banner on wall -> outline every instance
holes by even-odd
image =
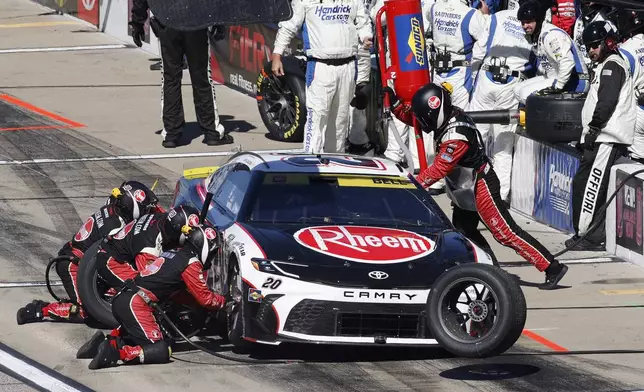
[[[574,232],[572,216],[572,180],[579,166],[579,157],[543,144],[539,144],[539,160],[537,171],[539,178],[535,191],[534,216],[537,220],[564,231]]]
[[[277,31],[277,24],[255,24],[241,26],[229,26],[226,32],[226,38],[215,43],[212,48],[214,56],[212,60],[213,78],[220,83],[251,96],[256,97],[256,81],[265,62],[270,60]],[[291,41],[290,52],[296,51],[301,45],[301,40],[298,36]]]
[[[620,190],[616,198],[616,229],[615,236],[617,245],[635,252],[641,255],[644,255],[643,238],[643,211],[642,209],[644,201],[643,196],[643,181],[636,177],[629,179]],[[617,170],[616,175],[616,183],[620,185],[629,174],[621,170]]]
[[[78,17],[92,24],[97,27],[99,26],[99,10],[100,6],[99,4],[99,0],[77,0]]]
[[[511,207],[516,210],[527,215],[532,215],[534,209],[537,156],[536,152],[538,143],[529,138],[518,136],[515,139],[514,153],[511,180]]]

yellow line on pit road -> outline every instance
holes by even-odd
[[[644,294],[644,288],[640,289],[631,289],[611,290],[601,290],[600,293],[607,295],[627,295]]]
[[[0,28],[16,28],[37,27],[43,27],[63,25],[80,25],[81,23],[73,21],[53,21],[51,22],[35,22],[27,23],[5,24],[0,24]]]

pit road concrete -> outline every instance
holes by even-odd
[[[605,253],[569,252],[563,259],[575,259],[559,291],[543,292],[530,285],[544,280],[533,266],[525,266],[514,252],[497,245],[485,232],[497,255],[510,272],[521,277],[529,308],[527,332],[508,353],[493,359],[473,360],[454,358],[440,348],[418,349],[287,346],[259,351],[257,357],[307,359],[307,364],[275,365],[247,365],[222,360],[178,346],[171,364],[87,370],[87,360],[75,360],[76,351],[94,331],[83,325],[47,323],[16,326],[15,311],[35,298],[49,299],[45,288],[0,288],[0,341],[52,370],[97,391],[120,391],[195,389],[286,391],[477,391],[521,390],[526,391],[620,391],[644,389],[642,356],[644,345],[640,326],[644,320],[644,270],[627,263],[611,261]],[[185,140],[190,143],[173,150],[162,149],[160,135],[160,74],[148,69],[154,56],[96,31],[93,27],[25,0],[5,0],[0,3],[0,127],[0,160],[59,159],[103,156],[228,151],[240,144],[244,150],[293,149],[301,146],[268,140],[253,99],[222,86],[217,87],[218,106],[224,125],[232,129],[236,144],[212,148],[201,143],[198,127],[192,127]],[[176,159],[131,160],[0,166],[0,230],[0,282],[43,281],[46,262],[102,202],[112,187],[125,179],[135,179],[151,184],[159,178],[158,193],[167,204],[183,168],[221,163],[222,158]],[[519,224],[555,252],[562,248],[566,235],[515,214]],[[126,44],[129,48],[11,53],[15,49]],[[184,73],[184,104],[187,122],[195,122],[188,72]],[[0,374],[2,389],[28,390],[28,386]],[[236,356],[248,358],[212,341],[209,347]],[[450,204],[442,195],[436,199],[447,212]]]

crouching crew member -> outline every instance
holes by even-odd
[[[178,291],[186,290],[205,308],[211,311],[217,311],[225,305],[225,297],[208,289],[203,272],[208,270],[217,251],[216,231],[210,226],[204,225],[197,227],[184,226],[182,230],[187,236],[184,246],[164,253],[137,275],[133,280],[127,281],[113,302],[112,312],[121,325],[106,337],[99,331],[77,352],[77,358],[93,358],[89,365],[90,370],[112,366],[121,361],[126,364],[155,363],[166,363],[170,361],[171,350],[169,343],[165,340],[155,316],[154,307],[157,303],[167,301]]]

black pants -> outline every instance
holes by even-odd
[[[595,143],[593,150],[583,150],[583,155],[578,170],[573,178],[572,189],[573,224],[576,234],[585,233],[596,221],[605,222],[605,215],[597,216],[596,213],[606,201],[611,168],[617,159],[626,154],[627,146],[619,144]],[[597,243],[604,243],[606,235],[605,230],[605,224],[598,223],[598,227],[586,236],[587,240]]]
[[[484,250],[490,250],[489,244],[477,229],[478,223],[482,221],[494,237],[496,241],[505,246],[512,248],[518,254],[531,263],[540,271],[544,271],[554,259],[551,253],[531,235],[520,228],[512,217],[500,195],[500,185],[499,180],[494,170],[490,168],[486,174],[481,173],[477,180],[475,193],[477,211],[467,211],[454,206],[453,223],[455,227]]]
[[[222,136],[223,128],[219,123],[219,117],[216,107],[214,83],[211,78],[210,61],[210,49],[207,29],[192,31],[178,31],[167,27],[159,26],[157,21],[152,23],[156,23],[155,30],[158,30],[158,36],[160,41],[162,62],[162,96],[163,122],[165,133],[164,140],[178,140],[183,129],[185,122],[181,90],[181,83],[183,72],[183,59],[186,55],[192,85],[193,97],[197,120],[204,134],[209,134]]]

